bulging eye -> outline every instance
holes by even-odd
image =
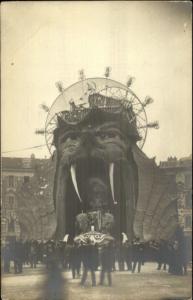
[[[79,136],[78,133],[74,132],[69,134],[68,134],[64,136],[61,140],[61,143],[63,143],[77,140]]]
[[[108,132],[107,134],[109,138],[113,138],[117,136],[117,134],[113,132]]]
[[[112,138],[116,137],[117,134],[113,132],[100,132],[97,134],[101,139],[105,139]]]
[[[100,136],[103,140],[104,139],[107,137],[106,134],[102,133],[101,132]]]
[[[70,136],[67,136],[72,140],[76,140],[78,137],[78,133],[74,133],[70,134]]]
[[[106,131],[100,132],[99,130],[96,135],[100,138],[104,140],[104,139],[119,138],[119,139],[122,138],[121,134],[118,133],[120,132],[114,131],[116,132],[112,131]]]

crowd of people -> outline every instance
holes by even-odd
[[[24,241],[20,240],[6,242],[2,249],[3,263],[4,273],[10,273],[12,269],[10,266],[13,260],[15,274],[22,273],[24,264],[32,268],[36,268],[38,264],[45,264],[48,270],[52,270],[57,266],[64,270],[71,270],[73,279],[80,278],[80,284],[84,285],[90,272],[91,276],[92,286],[96,286],[96,279],[95,272],[100,269],[100,279],[99,284],[103,285],[106,276],[108,285],[112,286],[112,278],[111,273],[117,271],[128,271],[132,273],[136,272],[140,273],[144,264],[151,261],[157,263],[157,270],[164,270],[171,274],[178,275],[186,275],[188,259],[186,254],[186,250],[183,244],[176,240],[170,242],[162,241],[158,242],[152,241],[144,243],[140,242],[137,238],[130,245],[128,241],[123,243],[114,240],[102,245],[95,243],[88,238],[85,243],[76,243],[72,240],[67,242],[50,240],[46,241],[28,240]]]

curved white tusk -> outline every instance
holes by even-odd
[[[64,242],[68,242],[69,234],[66,234],[63,239]]]
[[[111,191],[113,199],[114,204],[117,204],[116,200],[115,202],[114,187],[114,163],[110,163],[109,168],[109,173],[110,183]]]
[[[128,242],[128,238],[127,235],[123,232],[122,232],[122,237],[123,235],[122,243],[124,244],[127,240]]]
[[[76,177],[76,166],[75,165],[71,165],[70,172],[71,170],[71,176],[74,187],[80,201],[81,203],[82,201],[82,200],[79,193],[78,188]]]

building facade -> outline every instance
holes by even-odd
[[[47,239],[50,235],[52,230],[50,228],[51,225],[49,212],[54,212],[51,194],[48,194],[46,187],[48,187],[47,181],[47,177],[43,175],[46,171],[46,165],[48,161],[47,159],[36,159],[34,155],[29,158],[18,158],[2,157],[2,188],[1,211],[1,228],[2,240],[9,239],[9,240],[18,238],[29,239],[35,238],[36,239]]]
[[[3,157],[2,160],[2,211],[1,209],[2,215],[2,219],[1,217],[2,223],[2,238],[6,237],[5,236],[10,238],[19,237],[21,233],[21,230],[17,213],[18,209],[17,189],[18,185],[22,183],[24,184],[30,181],[34,174],[34,169],[32,165],[32,160],[28,158],[15,158]]]
[[[160,161],[160,167],[164,169],[168,175],[174,178],[177,184],[178,188],[177,192],[178,204],[178,220],[181,227],[183,228],[185,237],[187,241],[188,247],[190,250],[192,243],[192,154],[188,157],[178,159],[175,157],[169,157],[167,161]]]

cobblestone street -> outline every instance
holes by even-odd
[[[45,288],[46,274],[44,266],[40,266],[36,269],[31,269],[25,266],[23,274],[19,275],[10,274],[2,276],[2,291],[1,295],[3,300],[56,300],[66,300],[64,299],[73,300],[77,299],[80,300],[127,300],[147,300],[170,299],[174,300],[181,299],[191,299],[191,273],[189,269],[188,276],[178,276],[170,275],[163,271],[156,271],[156,265],[151,263],[147,263],[143,266],[142,273],[133,274],[126,272],[115,272],[112,274],[113,278],[113,287],[102,286],[98,286],[95,288],[91,287],[90,273],[85,288],[79,285],[80,279],[71,280],[71,272],[62,272],[62,276],[66,281],[65,288],[62,284],[63,291],[61,292],[62,296],[53,298],[49,295],[45,296],[44,292]],[[99,272],[96,272],[98,280]]]

